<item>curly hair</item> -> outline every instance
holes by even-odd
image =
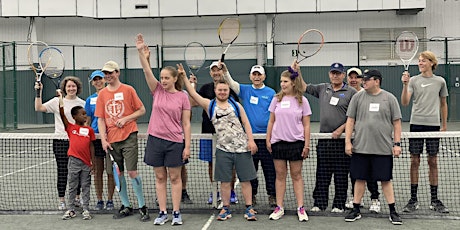
[[[62,80],[60,84],[60,88],[64,94],[67,94],[65,90],[65,85],[66,87],[67,82],[71,81],[75,83],[77,86],[77,95],[79,95],[82,91],[82,83],[80,79],[78,77],[74,76],[67,76]]]

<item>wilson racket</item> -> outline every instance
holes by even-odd
[[[236,40],[239,35],[241,26],[239,18],[233,17],[228,17],[230,18],[225,18],[220,24],[218,30],[218,36],[222,46],[226,46],[221,56],[220,62],[224,62],[225,58],[225,55],[231,44]]]
[[[113,176],[115,184],[115,187],[118,193],[119,192],[121,191],[121,183],[120,179],[121,173],[117,163],[116,162],[113,158],[111,154],[109,153],[110,158],[112,162],[112,166]]]
[[[395,47],[395,51],[403,63],[406,72],[407,71],[411,62],[416,55],[418,51],[419,45],[419,41],[417,36],[414,32],[408,31],[404,31],[396,38]]]
[[[206,59],[206,50],[204,46],[201,43],[197,42],[192,42],[188,44],[187,45],[184,51],[184,59],[189,70],[190,74],[195,75],[196,77],[197,74],[201,69]]]
[[[303,32],[298,41],[296,56],[297,60],[297,63],[299,63],[306,59],[311,57],[315,55],[320,51],[324,44],[324,36],[322,32],[316,29],[310,29]]]
[[[32,43],[28,46],[28,55],[27,53],[28,58],[28,62],[32,70],[35,74],[35,81],[37,82],[41,82],[41,78],[43,73],[47,66],[47,62],[43,63],[39,60],[39,54],[49,46],[44,42],[40,41],[37,41]]]
[[[56,87],[56,89],[60,89],[60,80],[65,68],[65,60],[61,50],[55,47],[47,47],[40,52],[39,57],[40,62],[42,66],[46,66],[43,70],[43,72],[46,76],[52,80]]]

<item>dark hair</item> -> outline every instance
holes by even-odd
[[[73,81],[77,86],[77,93],[75,94],[79,95],[82,91],[82,84],[81,80],[77,77],[73,76],[66,76],[61,82],[60,88],[64,94],[65,95],[67,94],[65,88],[68,81]]]
[[[71,113],[72,117],[77,115],[80,109],[85,109],[81,106],[76,106],[71,109]]]
[[[176,68],[172,66],[166,66],[162,69],[167,70],[168,70],[172,76],[172,77],[176,78],[175,87],[176,90],[181,91],[182,89],[183,82],[182,78],[177,75],[179,74]]]

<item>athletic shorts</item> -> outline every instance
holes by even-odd
[[[353,153],[351,157],[350,172],[351,178],[353,179],[369,181],[389,181],[392,179],[393,159],[393,155],[385,155],[365,154]]]
[[[126,171],[137,171],[138,155],[138,143],[137,132],[134,132],[129,135],[127,139],[119,142],[111,143],[113,150],[107,150],[112,156],[118,165],[121,172],[125,170],[125,163],[126,165]],[[111,163],[107,165],[107,173],[112,174],[112,168]]]
[[[281,141],[271,144],[272,150],[272,155],[274,160],[279,160],[296,161],[303,160],[302,153],[304,147],[305,141],[304,141],[298,140],[300,141],[292,142]]]
[[[418,154],[416,155],[423,153],[423,150],[424,140],[426,144],[426,152],[431,156],[436,156],[439,150],[439,138],[409,138],[409,152],[412,154]],[[440,126],[435,126],[417,125],[411,124],[410,127],[410,132],[436,132],[440,130]]]
[[[184,147],[184,143],[173,142],[171,141],[159,138],[149,135],[146,146],[144,158],[144,162],[148,165],[155,167],[178,167],[183,166],[184,162],[182,158]]]
[[[203,161],[212,162],[212,140],[208,139],[200,139],[200,146],[199,155],[199,159]]]
[[[102,147],[102,143],[100,139],[96,139],[93,143],[95,151],[95,157],[103,158],[106,157],[106,152],[104,151]]]
[[[251,153],[250,152],[236,153],[227,152],[217,149],[216,152],[216,161],[214,179],[215,181],[226,182],[232,182],[232,177],[233,169],[235,168],[239,181],[243,182],[252,180],[257,177]]]

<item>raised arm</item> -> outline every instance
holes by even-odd
[[[257,145],[256,145],[253,137],[252,130],[250,123],[243,107],[240,103],[236,103],[239,107],[241,117],[241,121],[244,128],[247,136],[248,138],[248,150],[253,154],[255,154],[257,151]]]
[[[180,79],[181,78],[182,78],[190,97],[201,107],[207,111],[208,111],[208,108],[210,101],[209,99],[201,97],[196,91],[187,78],[186,73],[182,65],[183,64],[177,64],[178,71]]]
[[[240,89],[240,84],[236,81],[234,81],[229,72],[225,64],[226,63],[219,62],[220,65],[222,69],[224,74],[223,76],[224,80],[228,82],[231,89],[238,95],[239,95]]]
[[[65,130],[66,129],[68,128],[69,122],[66,116],[65,117],[64,108],[64,104],[62,92],[61,90],[57,90],[57,92],[59,99],[59,110],[61,119],[63,122]]]
[[[297,61],[298,60],[294,60],[290,67],[288,69],[292,76],[293,75],[298,74],[298,76],[302,81],[302,86],[301,88],[302,92],[305,92],[307,87],[307,83],[305,82],[301,73],[300,67]]]
[[[145,44],[144,39],[142,34],[138,34],[136,37],[136,47],[138,51],[139,57],[140,62],[144,72],[145,78],[151,92],[153,92],[156,88],[158,84],[158,80],[155,77],[150,66],[149,58],[150,56],[150,51],[147,45]]]
[[[401,104],[404,106],[410,105],[409,104],[411,96],[411,94],[408,90],[410,79],[410,74],[406,71],[402,74],[401,80],[403,84],[403,87],[401,95]]]
[[[35,107],[35,111],[40,112],[47,112],[47,110],[45,106],[43,105],[42,100],[42,90],[43,86],[41,82],[36,82],[34,88],[36,91],[35,103],[34,105]]]

